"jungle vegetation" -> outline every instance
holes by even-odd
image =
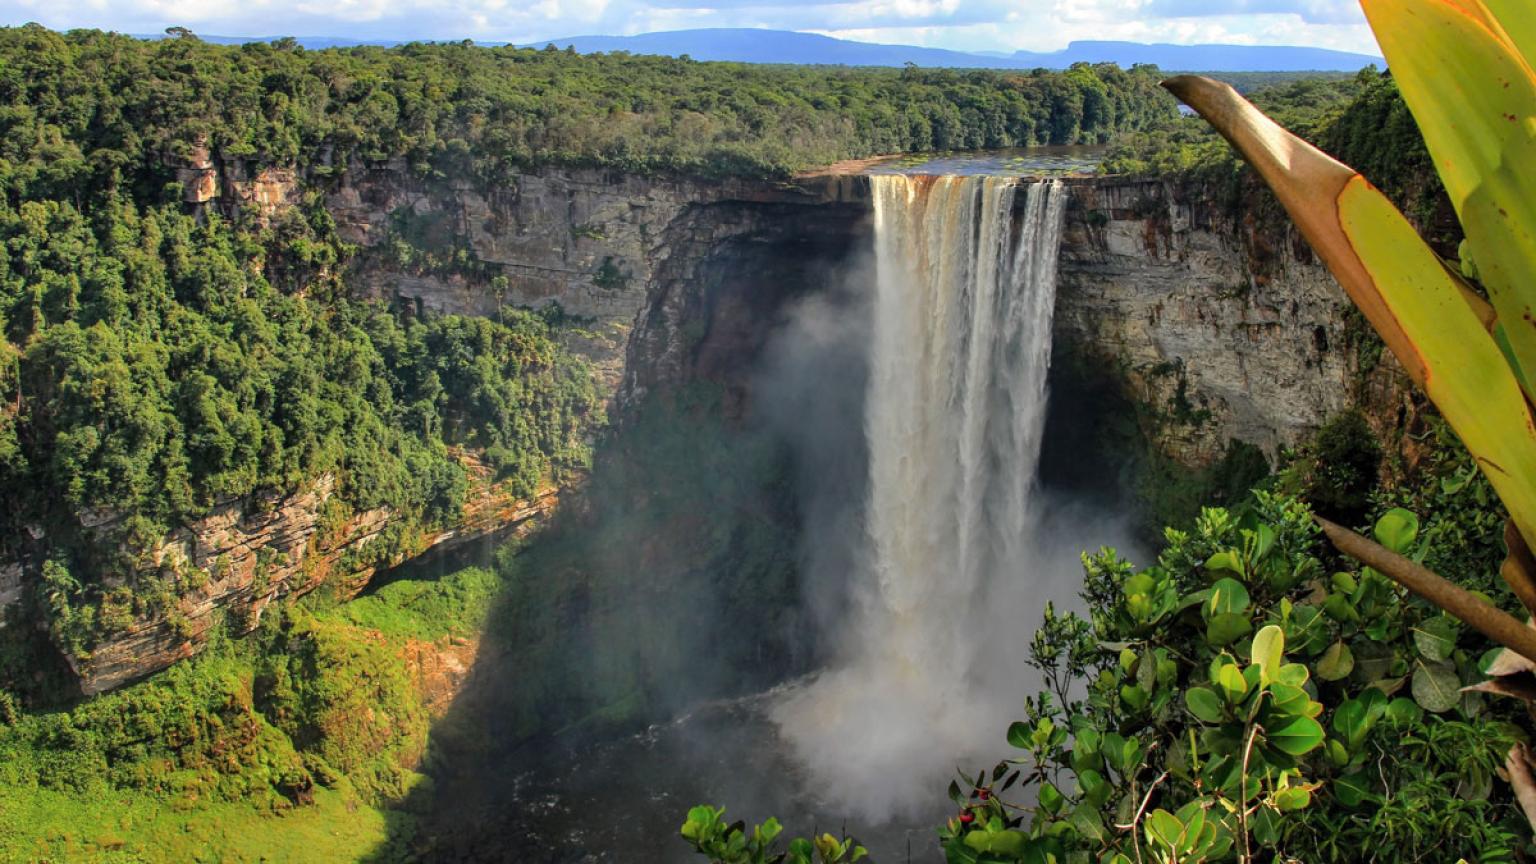
[[[623,54],[600,55],[451,43],[306,51],[290,40],[232,46],[208,44],[188,35],[153,42],[89,30],[61,34],[29,25],[0,31],[0,102],[9,106],[0,135],[5,187],[65,199],[84,186],[102,186],[124,169],[158,192],[154,167],[166,156],[186,156],[199,141],[221,156],[333,174],[357,162],[402,157],[417,173],[498,183],[538,165],[581,165],[714,176],[780,177],[816,165],[897,152],[1103,142],[1174,116],[1176,108],[1157,88],[1157,69],[1080,64],[1064,72],[762,66]]]

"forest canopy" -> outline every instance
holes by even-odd
[[[186,36],[150,41],[96,31],[60,33],[31,25],[0,31],[1,175],[9,189],[57,192],[106,181],[126,166],[146,166],[205,141],[219,154],[278,165],[336,170],[355,157],[370,160],[403,155],[417,171],[498,183],[519,170],[542,164],[611,166],[631,171],[676,171],[707,175],[781,176],[810,166],[894,152],[1107,142],[1118,133],[1142,129],[1176,114],[1174,102],[1157,87],[1157,68],[1080,64],[1064,72],[769,66],[614,53],[602,55],[453,43],[305,50],[291,40],[223,47]]]

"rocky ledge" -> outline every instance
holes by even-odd
[[[1096,178],[1074,180],[1060,262],[1055,335],[1058,348],[1117,376],[1130,397],[1156,418],[1155,441],[1167,454],[1188,465],[1204,465],[1220,457],[1231,439],[1255,444],[1271,455],[1294,444],[1355,401],[1359,362],[1350,340],[1347,298],[1274,202],[1256,191],[1245,203],[1234,204],[1208,187],[1170,182]]]
[[[253,629],[271,602],[301,596],[323,586],[345,600],[362,591],[376,572],[424,551],[495,531],[527,532],[555,508],[561,490],[550,485],[531,500],[514,499],[503,484],[490,483],[490,471],[471,454],[460,454],[473,481],[462,519],[453,530],[398,538],[387,553],[369,549],[397,520],[387,508],[349,513],[334,496],[335,478],[326,474],[304,489],[286,496],[267,495],[219,504],[206,516],[175,530],[144,557],[143,569],[174,585],[174,600],[168,608],[145,608],[81,655],[63,652],[85,695],[108,691],[201,651],[219,621],[228,621],[236,633]],[[115,517],[99,514],[84,526],[104,538],[114,537]]]
[[[501,305],[557,306],[580,325],[564,329],[570,346],[592,359],[612,400],[621,408],[655,387],[702,378],[724,385],[733,412],[745,399],[753,360],[793,298],[843,280],[872,241],[867,177],[827,172],[783,182],[641,177],[594,169],[539,169],[498,188],[419,178],[398,160],[309,177],[271,167],[259,170],[197,150],[175,165],[188,207],[250,210],[267,219],[318,189],[344,238],[362,247],[349,276],[358,290],[444,312],[493,316]],[[1117,374],[1131,396],[1165,420],[1155,432],[1159,447],[1188,465],[1209,463],[1235,438],[1271,451],[1292,444],[1350,402],[1357,364],[1348,343],[1344,295],[1279,213],[1223,205],[1211,191],[1174,183],[1075,177],[1062,250],[1055,334],[1059,354],[1072,351]],[[72,664],[87,694],[113,688],[198,652],[221,616],[249,627],[271,602],[328,585],[348,597],[386,563],[367,548],[398,521],[390,512],[342,513],[327,476],[290,495],[229,502],[163,539],[146,566],[175,576],[176,596],[166,609],[145,613]],[[534,501],[510,501],[481,471],[462,522],[451,531],[396,544],[407,555],[513,524],[530,526],[553,507],[561,491],[550,487]],[[402,265],[389,251],[399,242],[467,251],[471,266],[434,269]],[[22,598],[34,572],[0,561],[0,606]],[[108,532],[111,513],[83,517]]]

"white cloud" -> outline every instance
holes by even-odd
[[[153,34],[175,24],[218,35],[293,35],[385,39],[473,39],[526,42],[571,35],[601,33],[623,34],[693,27],[765,27],[815,31],[848,38],[970,50],[1055,50],[1076,39],[1305,45],[1375,53],[1375,44],[1352,0],[61,0],[0,0],[0,20],[11,25],[35,20],[56,28],[92,27]]]

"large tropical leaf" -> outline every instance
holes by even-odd
[[[1525,539],[1536,538],[1536,426],[1516,375],[1488,330],[1487,308],[1440,261],[1391,203],[1353,170],[1275,124],[1225,84],[1194,76],[1181,76],[1164,83],[1173,93],[1199,113],[1237,147],[1272,188],[1303,234],[1415,381],[1423,388],[1480,464]]]
[[[1524,0],[1363,0],[1362,4],[1406,102],[1415,117],[1464,228],[1479,278],[1487,288],[1528,396],[1536,364],[1536,190],[1536,78],[1520,46],[1530,49],[1536,37],[1536,11]]]

